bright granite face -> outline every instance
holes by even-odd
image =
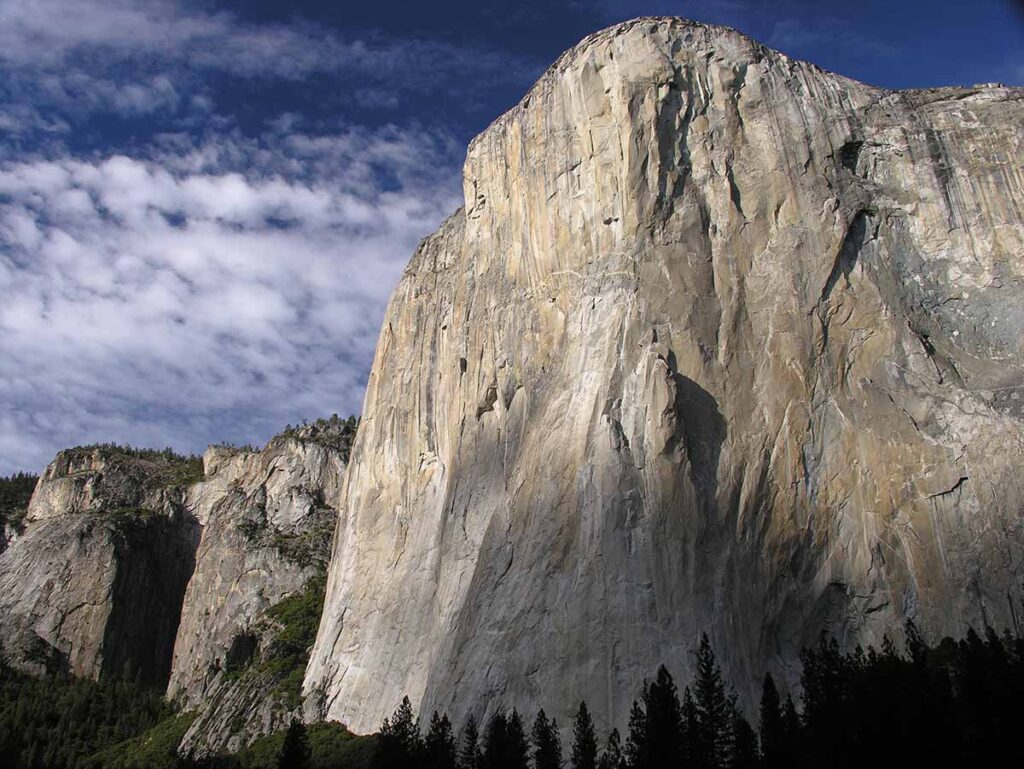
[[[369,732],[407,693],[419,710],[482,717],[501,705],[532,713],[540,704],[564,723],[584,697],[602,725],[623,726],[637,685],[662,662],[681,675],[699,632],[707,630],[733,681],[756,681],[766,668],[792,682],[798,650],[826,628],[846,642],[878,643],[911,618],[931,637],[983,624],[1009,625],[1020,607],[1022,413],[1021,325],[1024,320],[1024,92],[997,87],[910,92],[879,91],[774,53],[736,32],[668,19],[645,19],[598,33],[561,58],[519,105],[471,143],[465,167],[465,206],[420,247],[392,299],[368,386],[364,417],[343,491],[324,616],[305,688],[325,695],[323,714]]]

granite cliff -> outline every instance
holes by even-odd
[[[324,499],[337,498],[357,420],[333,418],[286,430],[260,450],[211,446],[202,459],[116,446],[82,447],[61,452],[40,477],[25,515],[9,528],[10,545],[0,555],[0,642],[4,653],[17,667],[36,673],[61,671],[96,679],[125,676],[147,686],[166,688],[169,699],[196,716],[180,747],[181,753],[197,756],[240,749],[301,713],[300,686],[322,606],[324,578],[336,512]]]
[[[465,205],[420,246],[393,295],[380,336],[352,461],[335,506],[339,511],[324,614],[304,685],[326,716],[370,732],[406,693],[419,710],[484,717],[500,705],[531,713],[541,704],[562,722],[584,698],[601,724],[623,726],[639,681],[663,662],[679,675],[687,673],[696,636],[707,630],[731,680],[756,682],[766,669],[792,683],[799,649],[827,629],[845,644],[877,643],[912,619],[928,637],[962,633],[969,624],[1017,627],[1021,614],[1024,533],[1019,469],[1024,453],[1024,91],[995,85],[898,92],[869,87],[774,52],[733,30],[652,17],[598,32],[564,55],[517,105],[470,144],[464,170]]]
[[[372,732],[407,693],[417,709],[484,719],[498,707],[545,708],[563,723],[585,698],[601,728],[624,725],[637,685],[663,662],[685,679],[698,633],[707,631],[731,680],[755,683],[766,669],[793,684],[799,651],[826,630],[848,645],[898,638],[909,619],[931,639],[986,624],[1023,630],[1024,532],[1019,468],[1024,448],[1024,90],[992,85],[894,93],[857,83],[767,49],[734,30],[650,17],[598,32],[561,57],[518,105],[471,143],[464,170],[465,202],[415,253],[388,307],[349,466],[354,421],[332,419],[285,431],[260,451],[212,447],[201,460],[102,445],[62,451],[41,476],[30,503],[5,513],[0,551],[0,644],[15,665],[35,672],[56,669],[94,678],[127,675],[166,689],[170,699],[197,715],[180,749],[193,756],[238,748],[300,713]]]
[[[182,751],[195,755],[238,750],[257,736],[285,726],[293,715],[301,715],[300,686],[323,600],[322,586],[337,512],[323,500],[337,498],[356,421],[332,419],[285,431],[256,453],[212,446],[205,454],[206,481],[190,488],[187,503],[203,526],[194,573],[186,591],[167,694],[185,709],[199,714],[182,743]]]
[[[169,678],[171,654],[186,585],[192,573],[199,526],[184,504],[185,490],[200,470],[193,461],[165,452],[129,451],[113,446],[97,446],[62,451],[41,475],[22,524],[23,530],[0,555],[0,640],[9,659],[20,667],[36,672],[61,670],[84,677],[125,676],[148,685],[164,686]]]

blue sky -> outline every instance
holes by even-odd
[[[95,441],[116,441],[197,451],[215,441],[262,442],[287,424],[327,414],[357,412],[387,298],[417,241],[461,203],[460,166],[467,141],[518,99],[556,55],[591,31],[637,15],[672,14],[733,26],[784,52],[872,84],[897,88],[996,81],[1024,85],[1024,4],[999,0],[952,2],[741,0],[559,0],[350,3],[188,0],[0,0],[0,350],[0,472],[39,470],[60,447]]]

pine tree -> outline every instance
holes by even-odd
[[[506,761],[508,750],[508,720],[504,712],[499,710],[493,714],[489,720],[485,731],[482,755],[482,766],[486,769],[504,769],[508,765]]]
[[[645,701],[647,748],[648,766],[652,769],[667,769],[675,766],[683,752],[683,737],[681,708],[675,683],[666,667],[662,665],[659,669],[654,683],[647,688]]]
[[[414,717],[412,707],[408,697],[404,697],[402,702],[390,718],[385,718],[380,731],[374,764],[377,769],[390,769],[407,766],[421,758],[422,750],[422,741],[418,724]]]
[[[697,746],[704,765],[710,769],[724,769],[728,763],[731,746],[731,720],[732,706],[706,632],[701,638],[697,654],[697,671],[695,685],[695,697],[698,719]]]
[[[304,725],[299,721],[293,718],[286,733],[282,749],[278,759],[277,766],[281,769],[308,769],[311,764],[311,750]]]
[[[733,711],[731,729],[732,734],[731,751],[728,764],[731,769],[756,769],[759,765],[757,738],[752,727],[743,715],[739,708],[734,706]]]
[[[482,766],[488,769],[527,769],[529,762],[529,749],[521,719],[517,711],[513,710],[508,716],[499,711],[492,716],[487,727],[484,742]]]
[[[769,672],[764,676],[760,706],[760,733],[762,761],[765,769],[782,769],[786,760],[786,731],[780,697],[773,678]]]
[[[801,655],[802,664],[801,683],[803,694],[803,726],[802,735],[808,763],[814,765],[822,763],[844,764],[851,760],[854,739],[852,712],[853,681],[860,663],[860,657],[841,653],[837,642],[823,634],[817,648],[805,649]]]
[[[613,728],[609,734],[605,748],[601,755],[597,765],[599,769],[627,769],[627,762],[621,747],[621,739],[618,730]]]
[[[575,717],[573,727],[573,740],[571,765],[573,769],[596,769],[597,763],[597,742],[593,722],[585,702],[581,702],[579,709]]]
[[[508,745],[508,761],[506,765],[508,769],[527,769],[529,761],[529,747],[521,717],[514,707],[512,712],[508,719],[507,725]]]
[[[452,728],[447,715],[441,716],[435,711],[432,715],[428,733],[424,741],[424,750],[425,766],[429,769],[456,769],[456,744]]]
[[[625,756],[629,769],[645,769],[649,766],[648,755],[647,722],[646,714],[638,701],[634,700],[631,709],[629,721],[629,732],[626,743]],[[642,698],[645,698],[647,687],[646,681],[643,688]]]
[[[479,743],[479,736],[477,724],[475,718],[470,714],[463,732],[462,745],[459,754],[458,763],[459,769],[480,769],[483,765],[483,758]]]
[[[534,769],[560,769],[562,763],[561,746],[557,732],[557,723],[553,720],[549,721],[543,709],[541,709],[536,718],[532,729],[533,761]]]
[[[689,686],[685,687],[681,709],[683,737],[682,762],[683,766],[692,767],[701,767],[703,759],[700,752],[699,733],[699,716],[694,698]]]

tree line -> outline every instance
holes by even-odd
[[[419,722],[407,697],[381,727],[372,769],[415,767],[426,769],[702,769],[767,769],[885,765],[943,765],[953,761],[995,765],[1000,757],[1018,749],[1014,729],[1024,714],[1024,640],[1008,633],[970,631],[959,643],[948,638],[931,648],[912,624],[908,624],[903,649],[886,639],[880,649],[842,651],[835,640],[823,636],[818,645],[803,652],[798,698],[783,692],[770,674],[763,678],[755,729],[739,705],[736,691],[725,681],[706,634],[696,647],[694,680],[680,692],[668,668],[660,667],[653,679],[644,682],[632,707],[624,737],[616,728],[599,740],[586,702],[581,702],[573,718],[571,744],[563,747],[557,722],[541,709],[529,724],[516,709],[494,711],[482,728],[471,715],[457,736],[448,716],[434,712],[425,726]]]
[[[128,681],[113,679],[96,682],[63,674],[34,677],[11,668],[0,649],[0,765],[6,769],[76,769],[89,766],[88,758],[103,748],[142,733],[173,715],[173,709],[163,700],[162,693]]]
[[[0,477],[0,540],[4,534],[3,528],[9,524],[15,528],[19,528],[28,506],[38,478],[37,475],[21,472],[6,476]],[[0,550],[4,549],[0,544]]]
[[[902,648],[886,640],[879,649],[843,651],[835,641],[825,638],[803,653],[798,685],[790,695],[769,675],[762,680],[760,704],[749,718],[722,674],[706,636],[695,649],[694,679],[680,689],[664,666],[641,686],[624,730],[598,735],[586,702],[575,708],[565,745],[557,721],[541,711],[528,720],[515,709],[494,711],[482,724],[471,718],[457,731],[446,716],[435,713],[422,724],[406,698],[376,736],[356,737],[337,724],[292,724],[287,731],[264,737],[239,754],[194,761],[175,754],[188,717],[172,710],[158,692],[121,680],[89,681],[62,675],[34,678],[11,668],[0,651],[0,766],[16,769],[91,769],[114,766],[149,769],[391,769],[398,767],[433,769],[728,769],[748,767],[763,769],[964,764],[968,766],[1001,765],[1018,750],[1015,728],[1024,717],[1024,642],[1016,635],[969,631],[964,639],[928,646],[911,624]]]

